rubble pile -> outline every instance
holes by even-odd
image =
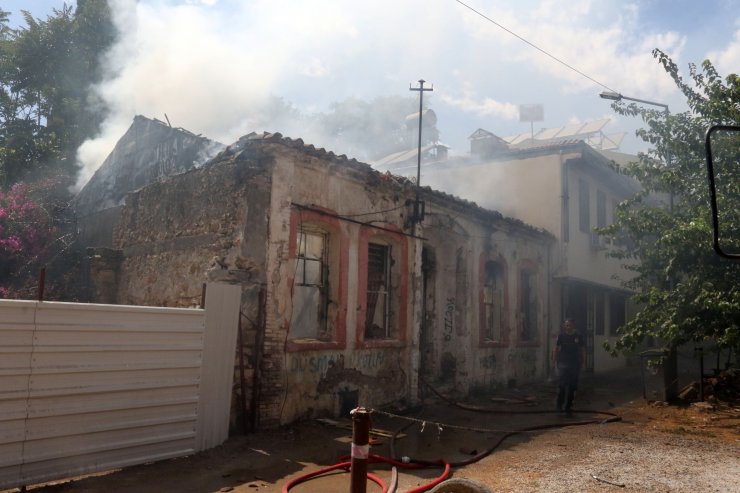
[[[719,401],[729,403],[740,403],[740,369],[736,368],[733,368],[721,371],[716,375],[704,378],[704,399],[711,401]],[[686,402],[693,402],[701,399],[699,382],[693,382],[679,391],[679,399]]]

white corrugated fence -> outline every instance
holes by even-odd
[[[209,284],[207,291],[206,310],[195,309],[0,300],[0,489],[8,488],[190,454],[218,445],[227,438],[240,293],[240,287],[223,284]]]

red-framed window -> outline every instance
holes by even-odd
[[[397,347],[405,344],[407,332],[407,318],[409,302],[408,244],[407,237],[400,233],[368,227],[364,227],[360,230],[358,260],[359,269],[358,276],[358,307],[356,337],[358,348],[379,347]]]
[[[542,326],[542,309],[539,288],[540,284],[539,279],[539,272],[538,265],[534,262],[530,260],[524,260],[520,262],[518,272],[518,345],[523,346],[536,346],[540,344],[540,334]]]
[[[293,351],[323,349],[338,349],[346,347],[346,316],[348,279],[348,240],[342,232],[337,218],[314,211],[294,209],[291,213],[289,241],[289,253],[292,269],[288,280],[291,287],[291,307],[286,350]]]
[[[491,258],[485,254],[480,257],[479,270],[479,342],[482,347],[504,347],[509,345],[509,327],[508,312],[509,300],[507,279],[508,279],[507,265],[502,258]]]

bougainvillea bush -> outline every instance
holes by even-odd
[[[24,278],[33,277],[40,262],[47,257],[58,235],[58,229],[55,224],[49,198],[52,194],[47,193],[56,185],[55,180],[46,180],[34,184],[16,183],[7,191],[0,190],[0,298],[12,297],[13,287]]]

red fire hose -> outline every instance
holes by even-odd
[[[428,483],[408,491],[407,493],[421,493],[429,490],[449,477],[450,473],[450,464],[443,460],[420,463],[411,462],[407,463],[390,458],[374,454],[370,454],[368,458],[368,463],[386,463],[396,467],[408,469],[421,469],[433,467],[443,467],[443,471],[441,475],[432,481]],[[341,469],[349,471],[351,466],[351,462],[347,460],[350,456],[341,456],[338,463],[293,479],[283,487],[282,493],[288,493],[290,489],[299,484],[333,471]],[[378,476],[368,472],[367,477],[381,487],[383,493],[388,493],[388,487]]]

